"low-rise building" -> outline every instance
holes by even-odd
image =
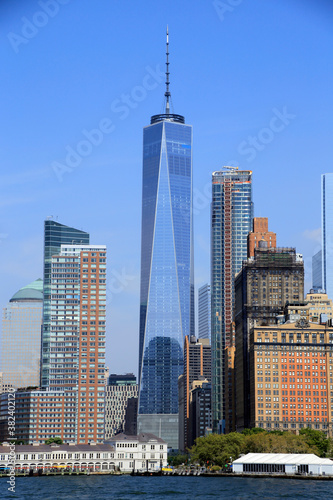
[[[250,453],[235,460],[232,465],[234,473],[273,474],[299,474],[322,475],[333,475],[333,461],[326,458],[321,458],[313,454],[289,454],[267,453]]]
[[[82,471],[97,472],[112,472],[118,470],[125,472],[144,469],[150,471],[158,470],[167,464],[167,443],[151,434],[128,436],[122,434],[116,436],[112,442],[101,444],[91,443],[83,445],[77,445],[73,443],[59,445],[54,443],[50,445],[35,443],[28,445],[14,445],[4,442],[0,448],[0,470],[6,470],[9,466],[14,451],[15,470],[29,473],[32,469],[35,473],[39,470],[43,472],[54,470],[68,470],[76,472]]]

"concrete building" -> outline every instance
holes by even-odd
[[[208,339],[211,343],[211,298],[210,285],[206,284],[199,288],[198,293],[198,338],[203,339]]]
[[[250,380],[248,397],[250,410],[249,427],[260,427],[267,430],[279,429],[297,432],[305,427],[323,431],[329,435],[333,435],[332,423],[333,401],[333,328],[313,323],[301,319],[294,323],[289,322],[279,325],[255,326],[251,329],[249,337],[249,366]]]
[[[235,460],[232,465],[234,473],[273,474],[292,474],[326,475],[333,476],[333,461],[326,458],[321,458],[313,454],[288,454],[266,453],[250,453]]]
[[[233,320],[234,302],[234,279],[247,255],[247,236],[250,231],[253,214],[252,193],[252,171],[239,171],[233,167],[224,167],[224,170],[212,174],[211,240],[211,288],[212,328],[211,333],[212,355],[212,396],[213,428],[214,432],[225,432],[225,398],[226,394],[225,379],[225,349],[230,343],[230,326]]]
[[[249,348],[248,339],[250,330],[256,320],[257,324],[266,324],[275,323],[277,315],[281,313],[286,302],[303,300],[304,294],[304,263],[301,255],[296,253],[294,248],[267,248],[266,242],[260,242],[259,247],[254,249],[254,256],[244,261],[242,268],[235,278],[235,343],[236,399],[237,429],[241,430],[249,426],[249,403],[248,399],[250,374],[249,369]]]
[[[276,233],[268,231],[268,218],[262,217],[254,217],[253,222],[252,231],[248,235],[247,240],[247,244],[248,252],[247,254],[248,258],[254,257],[254,249],[259,247],[259,243],[263,241],[267,242],[267,248],[276,248]]]
[[[2,325],[1,358],[1,370],[3,373],[3,383],[18,388],[31,386],[36,388],[39,384],[40,370],[40,353],[43,295],[43,281],[40,279],[37,280],[22,288],[14,294],[7,305],[3,308]]]
[[[123,433],[125,429],[125,417],[129,399],[138,397],[138,387],[135,376],[133,373],[124,375],[110,374],[108,384],[106,387],[105,402],[105,439],[109,439],[119,433]]]
[[[198,380],[202,377],[210,382],[211,380],[211,347],[208,339],[197,339],[192,335],[190,339],[186,336],[184,344],[184,361],[183,374],[178,378],[179,398],[179,446],[180,450],[185,451],[190,445],[188,438],[189,412],[191,385],[193,381]]]

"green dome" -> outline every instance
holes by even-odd
[[[39,278],[33,282],[26,286],[22,288],[17,292],[13,296],[10,300],[10,302],[31,301],[43,301],[43,280]]]

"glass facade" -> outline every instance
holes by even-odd
[[[48,387],[50,382],[50,345],[51,323],[51,264],[52,256],[60,254],[61,244],[89,244],[89,234],[71,227],[66,226],[52,220],[46,220],[44,224],[44,290],[42,340],[41,380],[41,387]]]
[[[322,287],[326,292],[329,299],[333,299],[333,173],[328,173],[321,176],[322,187],[321,191],[322,197]]]
[[[212,321],[211,332],[212,354],[212,396],[213,430],[223,432],[225,419],[224,405],[225,385],[224,375],[225,365],[225,348],[230,345],[230,326],[233,320],[234,296],[234,279],[237,272],[241,269],[243,260],[247,258],[247,236],[251,229],[251,224],[253,216],[252,191],[252,171],[245,171],[229,170],[212,173],[211,247],[211,294],[212,300],[211,307]]]
[[[42,316],[43,292],[43,283],[40,278],[29,285],[21,289],[12,297],[10,301],[3,310],[2,329],[1,356],[2,357],[1,368],[3,372],[3,383],[11,385],[16,388],[39,386],[40,357],[40,340]]]
[[[211,342],[211,293],[209,284],[206,284],[199,288],[198,293],[198,339],[209,339]]]
[[[183,361],[183,346],[185,335],[194,335],[194,290],[193,267],[192,210],[192,127],[172,119],[173,115],[161,116],[161,122],[155,116],[152,124],[144,129],[143,148],[142,234],[141,259],[139,376],[140,387],[139,396],[139,424],[141,414],[149,415],[150,423],[154,415],[158,415],[161,423],[160,415],[178,415],[178,376],[182,373]]]

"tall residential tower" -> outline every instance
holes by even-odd
[[[211,290],[212,302],[211,306],[212,320],[211,340],[212,346],[212,397],[213,427],[214,431],[224,432],[225,422],[225,348],[230,345],[230,338],[231,324],[233,320],[234,296],[234,281],[236,273],[241,269],[243,260],[247,258],[247,240],[248,234],[251,230],[252,212],[252,171],[239,171],[233,167],[224,167],[224,170],[212,173],[212,182],[211,239]]]
[[[165,439],[171,448],[178,449],[178,377],[183,371],[183,345],[185,336],[194,334],[194,290],[193,267],[192,206],[192,126],[185,124],[184,117],[170,112],[168,32],[167,34],[166,90],[165,95],[166,100],[165,113],[151,117],[150,125],[144,128],[143,145],[142,229],[141,262],[140,322],[139,363],[139,389],[138,432],[151,432]]]

